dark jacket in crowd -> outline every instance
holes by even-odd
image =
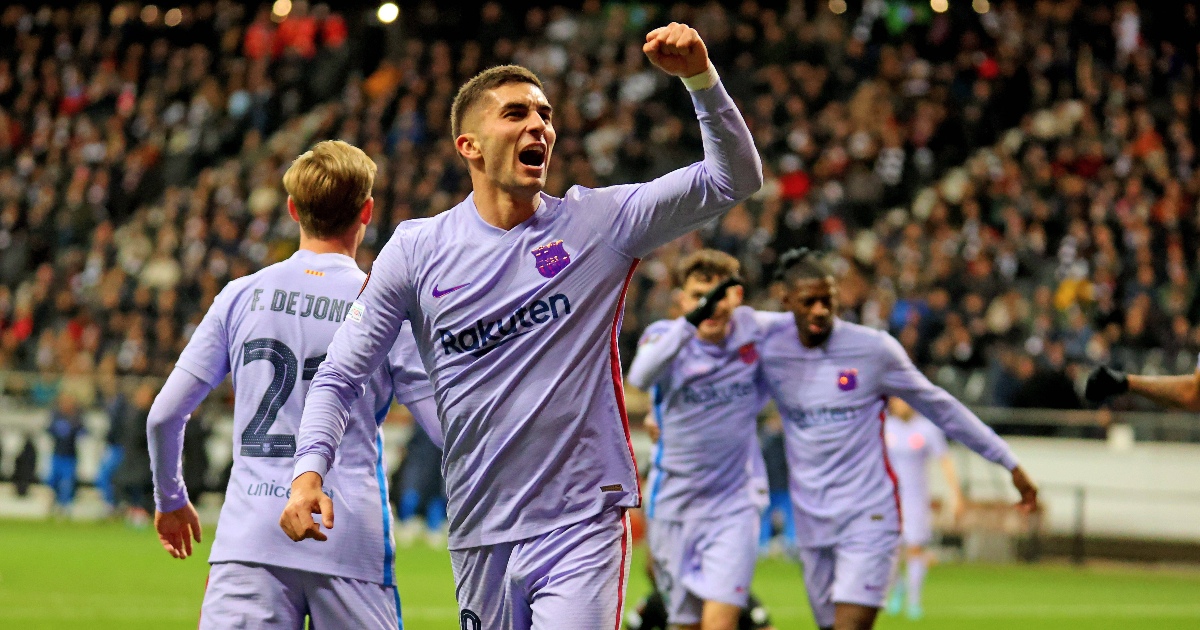
[[[27,436],[24,446],[16,458],[14,468],[13,479],[18,497],[26,497],[29,487],[37,481],[37,450],[32,436]]]
[[[48,431],[54,442],[53,455],[73,458],[77,457],[77,443],[78,437],[87,432],[82,424],[82,418],[78,413],[70,415],[55,411],[52,416]]]

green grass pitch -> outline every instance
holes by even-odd
[[[207,571],[208,537],[194,558],[183,561],[171,559],[159,547],[151,529],[133,530],[119,524],[94,524],[0,521],[0,627],[28,629],[194,629]],[[932,568],[926,591],[926,619],[919,622],[884,617],[878,627],[885,629],[1083,629],[1200,628],[1200,572],[1105,567],[940,565]],[[397,567],[406,630],[454,629],[456,613],[448,554],[420,546],[399,550]],[[797,566],[780,560],[760,563],[754,589],[767,604],[780,630],[813,628]],[[644,549],[636,549],[628,599],[635,603],[649,588],[643,572]]]

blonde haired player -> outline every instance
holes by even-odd
[[[436,408],[410,332],[399,335],[381,365],[364,383],[364,393],[344,419],[340,458],[311,464],[321,472],[326,497],[285,521],[294,529],[287,535],[279,528],[297,455],[321,460],[297,434],[303,401],[312,378],[366,278],[353,259],[375,206],[371,195],[376,166],[362,151],[341,141],[325,141],[296,159],[284,176],[289,215],[300,224],[300,248],[293,256],[246,277],[233,280],[220,292],[195,332],[151,408],[147,431],[155,483],[155,526],[162,546],[180,560],[192,554],[192,540],[200,541],[200,523],[183,483],[180,463],[185,422],[204,397],[230,373],[234,384],[234,463],[210,558],[211,569],[199,620],[201,629],[245,627],[301,630],[307,617],[316,628],[400,629],[400,606],[393,575],[394,550],[383,465],[380,425],[394,397],[406,405],[423,425],[437,426]],[[324,530],[308,514],[320,510]],[[334,530],[333,506],[340,514]]]

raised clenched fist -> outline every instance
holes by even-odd
[[[671,24],[650,31],[647,35],[643,50],[652,63],[667,73],[677,77],[686,78],[698,75],[707,71],[709,66],[708,54],[704,43],[696,30],[684,24],[673,22]]]

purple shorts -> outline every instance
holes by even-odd
[[[756,508],[750,508],[712,518],[681,521],[654,519],[648,520],[648,542],[654,565],[657,587],[665,601],[669,624],[674,625],[693,625],[701,622],[704,601],[713,601],[746,607],[757,558],[757,547],[761,524],[761,514]]]
[[[610,630],[620,626],[630,562],[630,528],[623,508],[611,508],[595,516],[525,540],[450,551],[460,613],[458,626],[463,630]]]
[[[876,608],[882,607],[896,566],[900,541],[899,532],[889,528],[856,528],[832,546],[816,547],[801,547],[800,552],[806,589],[817,625],[821,627],[833,627],[836,603],[854,604]]]
[[[224,630],[238,628],[304,630],[306,616],[311,618],[313,630],[337,628],[358,628],[374,630],[398,630],[402,628],[399,597],[395,587],[352,579],[264,565],[223,562],[211,565],[202,606],[199,630]]]

